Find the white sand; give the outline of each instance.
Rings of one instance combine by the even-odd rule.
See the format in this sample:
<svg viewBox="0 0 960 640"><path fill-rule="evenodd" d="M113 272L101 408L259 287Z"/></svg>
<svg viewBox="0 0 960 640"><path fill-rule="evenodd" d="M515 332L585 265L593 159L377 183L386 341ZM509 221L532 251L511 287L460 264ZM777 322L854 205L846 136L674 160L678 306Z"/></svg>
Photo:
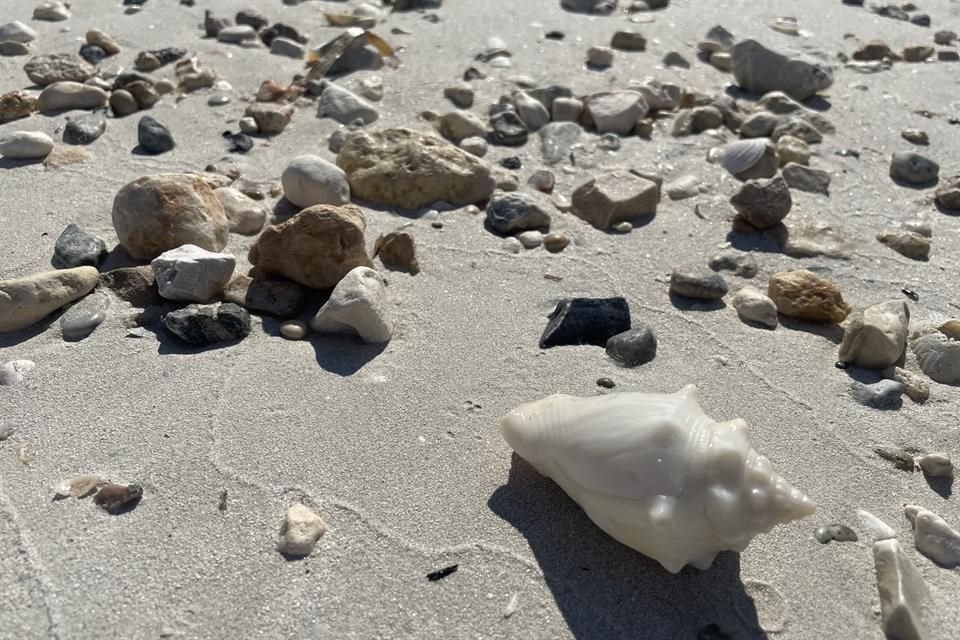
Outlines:
<svg viewBox="0 0 960 640"><path fill-rule="evenodd" d="M0 638L555 638L690 638L711 622L734 638L762 638L761 625L778 638L881 638L871 541L821 546L811 536L815 526L840 521L860 530L854 511L864 507L892 525L935 596L931 638L960 634L960 590L956 576L917 554L901 504L923 504L960 527L960 506L932 491L921 475L899 472L871 453L876 445L900 445L960 455L958 389L933 384L930 402L884 413L857 405L846 395L851 376L833 367L839 331L792 323L771 332L745 326L730 307L709 311L677 309L666 294L672 265L704 263L726 239L733 180L702 160L712 141L703 135L676 140L659 130L651 143L631 137L616 155L595 154L600 165L657 166L669 178L693 172L712 185L711 194L678 203L664 201L654 222L625 236L603 234L562 213L554 226L575 236L576 244L557 256L538 249L515 257L464 210L443 214L444 229L413 219L422 274L387 273L398 335L384 350L332 337L292 343L277 337L278 322L268 319L236 347L175 353L152 339L125 338L116 305L108 322L82 343L65 344L55 323L43 334L0 337L0 362L26 358L38 364L20 386L0 389L0 424L17 430L0 448ZM560 490L517 459L498 435L497 419L516 404L555 392L592 395L600 375L616 379L619 388L671 392L690 382L700 385L706 412L718 420L741 416L752 425L754 446L821 507L817 515L758 537L742 556L724 553L706 573L689 568L675 576L600 532ZM514 52L514 66L478 83L477 114L511 85L498 79L518 73L566 84L582 95L647 75L717 92L732 78L696 61L692 45L718 21L739 36L752 32L780 45L791 41L765 26L778 15L795 15L815 35L806 41L831 53L854 50L845 32L902 46L932 42L933 30L960 26L954 2L923 0L935 26L927 30L826 0L767 2L677 0L651 24L633 25L651 40L647 53L618 54L610 72L583 70L584 50L631 24L623 17L593 18L563 13L555 0L448 0L436 25L414 14L395 15L377 30L404 51L400 70L384 70L383 126L414 125L421 110L449 110L441 89L458 79L489 36L500 35ZM835 225L857 244L853 260L796 259L760 250L758 287L776 270L811 267L837 283L854 307L900 297L905 284L920 294L913 319L956 317L960 220L935 211L929 192L898 188L887 177L889 153L911 148L898 134L909 125L930 132L929 154L951 176L960 164L957 130L942 116L924 120L913 109L955 115L957 65L930 63L867 76L839 70L825 114L839 129L819 146L812 164L833 173L830 199L794 191L794 216L808 215ZM48 269L54 240L73 221L116 244L109 213L115 192L127 181L152 172L199 169L225 154L221 130L235 127L245 102L212 109L203 91L177 103L168 95L149 113L171 127L179 147L159 157L133 156L138 115L110 122L88 161L53 171L37 165L0 169L0 279ZM2 22L20 18L39 32L35 50L75 52L87 27L114 34L125 50L104 66L128 65L140 49L187 45L235 86L235 96L251 96L262 79L287 80L302 67L295 61L199 38L204 7L229 16L247 2L222 0L184 9L172 0L151 0L141 14L126 16L116 2L75 2L74 18L64 23L29 22L33 2L2 0ZM636 319L651 323L660 338L657 359L635 370L619 369L596 347L536 348L545 317L559 298L625 295ZM240 159L249 178L277 178L288 158L308 151L332 158L325 145L336 124L305 108L284 133ZM87 501L50 502L59 480L84 472L144 485L144 500L134 511L114 518ZM331 527L310 559L288 563L273 548L287 504L305 495ZM879 228L924 212L932 219L934 248L928 264L904 259L872 239ZM292 8L273 0L257 3L266 15L311 33L314 44L335 36L319 13L344 3L307 2ZM25 87L24 58L0 58L0 92ZM409 220L387 212L368 211L368 240ZM0 128L58 132L66 120L38 115ZM678 50L695 65L689 72L656 68L666 51ZM537 140L522 150L522 180L541 165ZM597 169L557 173L560 194ZM434 584L424 574L456 562L459 572ZM37 454L31 466L18 463L16 450L28 444ZM234 236L229 249L243 257L250 239ZM561 43L539 40L551 28L568 34ZM860 150L860 160L832 154L845 146ZM226 514L216 508L222 489L229 491ZM491 161L517 152L494 147ZM502 615L515 595L516 612ZM391 35L397 25L414 35Z"/></svg>

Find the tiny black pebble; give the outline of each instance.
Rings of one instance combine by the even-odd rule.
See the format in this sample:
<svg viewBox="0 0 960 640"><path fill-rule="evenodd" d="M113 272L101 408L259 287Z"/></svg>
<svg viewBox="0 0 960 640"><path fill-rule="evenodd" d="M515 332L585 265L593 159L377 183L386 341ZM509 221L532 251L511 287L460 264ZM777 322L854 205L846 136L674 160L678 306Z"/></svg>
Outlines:
<svg viewBox="0 0 960 640"><path fill-rule="evenodd" d="M902 288L901 290L904 295L915 301L918 301L920 296L915 292L907 288Z"/></svg>
<svg viewBox="0 0 960 640"><path fill-rule="evenodd" d="M444 226L443 222L439 221L433 221L431 224L432 227L436 229L442 229Z"/></svg>
<svg viewBox="0 0 960 640"><path fill-rule="evenodd" d="M427 579L432 582L441 580L456 572L459 566L458 564L455 564L427 574Z"/></svg>
<svg viewBox="0 0 960 640"><path fill-rule="evenodd" d="M545 34L545 38L552 40L562 40L565 38L565 34L561 31L550 31Z"/></svg>
<svg viewBox="0 0 960 640"><path fill-rule="evenodd" d="M520 169L522 165L521 161L518 157L514 156L509 156L511 157L506 157L500 160L500 164L504 167L508 169L515 170Z"/></svg>
<svg viewBox="0 0 960 640"><path fill-rule="evenodd" d="M844 370L848 368L849 367L849 363L840 361L836 361L834 366L839 369Z"/></svg>
<svg viewBox="0 0 960 640"><path fill-rule="evenodd" d="M597 379L596 384L601 387L610 389L615 387L616 383L611 379L607 377L602 377Z"/></svg>

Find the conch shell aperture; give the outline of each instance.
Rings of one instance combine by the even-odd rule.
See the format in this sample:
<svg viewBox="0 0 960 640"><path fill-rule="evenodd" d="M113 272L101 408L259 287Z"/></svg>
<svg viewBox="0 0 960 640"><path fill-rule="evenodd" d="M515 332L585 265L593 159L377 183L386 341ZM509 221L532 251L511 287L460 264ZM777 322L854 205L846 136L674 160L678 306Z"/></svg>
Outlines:
<svg viewBox="0 0 960 640"><path fill-rule="evenodd" d="M541 473L553 480L580 505L595 524L620 542L658 561L670 572L677 573L688 563L702 570L709 568L718 552L726 550L743 551L755 535L770 531L774 526L813 514L816 505L772 470L769 460L755 451L748 441L748 425L741 419L718 423L704 414L698 402L698 389L692 384L671 395L625 392L586 398L558 394L517 407L500 421L502 435L515 451Z"/></svg>

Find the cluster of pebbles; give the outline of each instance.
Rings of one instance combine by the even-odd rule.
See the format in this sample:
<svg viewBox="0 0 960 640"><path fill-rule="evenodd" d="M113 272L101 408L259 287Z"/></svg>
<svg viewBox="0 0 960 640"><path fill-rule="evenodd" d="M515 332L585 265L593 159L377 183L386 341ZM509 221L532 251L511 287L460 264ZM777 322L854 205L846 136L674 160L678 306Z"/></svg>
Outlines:
<svg viewBox="0 0 960 640"><path fill-rule="evenodd" d="M567 85L521 86L476 113L473 83L492 69L509 68L511 54L503 41L491 39L461 80L443 90L451 110L410 114L411 128L376 128L385 79L367 77L356 92L327 77L359 70L388 70L398 56L372 29L387 17L387 8L362 4L327 16L344 34L313 49L307 36L252 9L223 18L206 11L198 34L229 46L264 47L272 54L306 60L306 71L286 82L265 79L229 137L229 150L245 154L255 149L254 139L279 135L308 108L343 125L329 141L335 162L316 154L292 157L270 193L244 178L228 163L214 163L202 171L156 173L138 178L116 192L110 217L120 245L140 265L100 272L108 243L73 223L57 239L50 270L0 282L0 333L27 331L66 308L59 321L64 341L83 341L121 304L130 333L141 336L147 330L191 348L237 343L257 328L256 316L280 317L282 337L303 340L310 332L352 335L367 343L384 344L394 337L387 285L376 265L417 275L422 268L413 233L399 229L370 240L361 202L400 211L465 208L483 216L483 232L497 235L507 253L577 251L572 236L554 228L570 215L603 232L628 233L655 215L663 197L680 202L707 190L693 174L670 180L653 170L612 168L596 171L567 195L556 192L556 176L582 153L585 139L614 153L626 138L705 136L717 141L703 162L721 166L738 184L729 198L730 233L773 238L788 257L836 256L846 250L838 240L791 225L795 192L830 198L831 173L817 166L821 142L836 131L824 114L806 104L833 84L833 68L819 59L777 50L754 38L739 39L721 25L709 30L690 57L726 74L756 100L738 100L729 93L712 94L649 77L615 82L602 93L582 94ZM703 264L677 264L669 277L669 295L684 305L721 309L727 299L748 330L776 330L782 318L843 328L836 366L873 370L882 380L871 384L850 382L850 399L875 410L897 410L906 396L919 405L931 398L931 383L960 386L960 320L911 325L912 293L855 310L836 284L807 269L772 272L761 287L749 284L761 271L754 254L725 248ZM0 25L0 55L24 57L25 88L0 94L0 124L70 112L60 144L41 130L0 131L0 153L5 161L40 162L67 146L91 146L108 133L108 123L205 89L212 109L230 103L228 81L182 46L137 52L132 69L110 74L97 66L122 53L114 37L91 29L77 52L35 53L36 31L19 21ZM632 317L625 297L563 299L545 323L540 348L595 344L622 367L639 367L657 357L656 327ZM872 534L885 633L898 637L923 637L924 580L886 529L867 513L864 528ZM912 188L934 189L932 201L942 210L960 210L960 176L941 180L939 163L913 150L929 143L926 132L910 128L901 134L908 147L890 157L889 179ZM839 62L864 74L882 71L897 62L955 61L954 32L937 31L928 42L896 52L880 41L857 43ZM927 508L906 506L918 550L941 566L960 566L960 534ZM313 509L296 502L282 524L278 550L290 556L308 555L327 527ZM82 497L97 491L95 501L113 514L132 507L142 496L140 485L111 485L92 475L66 481L58 495ZM929 225L920 219L878 231L876 240L909 260L926 261L935 247ZM646 48L641 32L616 30L608 45L585 50L587 67L608 74L620 57ZM141 115L136 131L139 151L160 155L176 149L175 132L151 115ZM490 147L518 148L539 145L543 162L523 185L518 178L519 158L486 163ZM946 453L887 454L931 478L952 478L953 467ZM561 0L564 10L603 16L617 11L617 0ZM238 272L238 258L225 250L232 233L251 237L248 273ZM822 543L858 540L850 526L835 523L818 527L814 536ZM16 359L0 366L0 385L17 385L35 364ZM68 21L72 10L62 2L39 4L33 20ZM873 9L883 15L929 27L929 15L892 6ZM275 221L262 198L281 193L293 216ZM441 8L443 2L393 2L393 10ZM781 33L800 33L795 20L784 17L770 26ZM674 51L663 60L666 66L691 66L683 55ZM303 317L310 300L327 299L315 314ZM663 9L669 3L646 1L646 10ZM922 374L906 368L911 354ZM173 80L153 75L172 68ZM412 128L417 120L435 131Z"/></svg>

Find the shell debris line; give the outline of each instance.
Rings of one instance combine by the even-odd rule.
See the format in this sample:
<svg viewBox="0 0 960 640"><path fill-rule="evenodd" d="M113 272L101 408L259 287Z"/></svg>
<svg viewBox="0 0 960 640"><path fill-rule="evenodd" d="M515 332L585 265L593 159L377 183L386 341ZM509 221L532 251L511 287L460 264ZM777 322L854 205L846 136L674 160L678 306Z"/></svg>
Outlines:
<svg viewBox="0 0 960 640"><path fill-rule="evenodd" d="M960 156L955 75L960 66L960 13L947 1L804 0L771 12L772 3L677 0L220 0L0 1L0 524L11 545L0 637L248 637L269 628L304 637L633 637L652 627L663 638L723 638L762 633L794 640L829 637L960 638L960 514L953 461L960 453Z"/></svg>

